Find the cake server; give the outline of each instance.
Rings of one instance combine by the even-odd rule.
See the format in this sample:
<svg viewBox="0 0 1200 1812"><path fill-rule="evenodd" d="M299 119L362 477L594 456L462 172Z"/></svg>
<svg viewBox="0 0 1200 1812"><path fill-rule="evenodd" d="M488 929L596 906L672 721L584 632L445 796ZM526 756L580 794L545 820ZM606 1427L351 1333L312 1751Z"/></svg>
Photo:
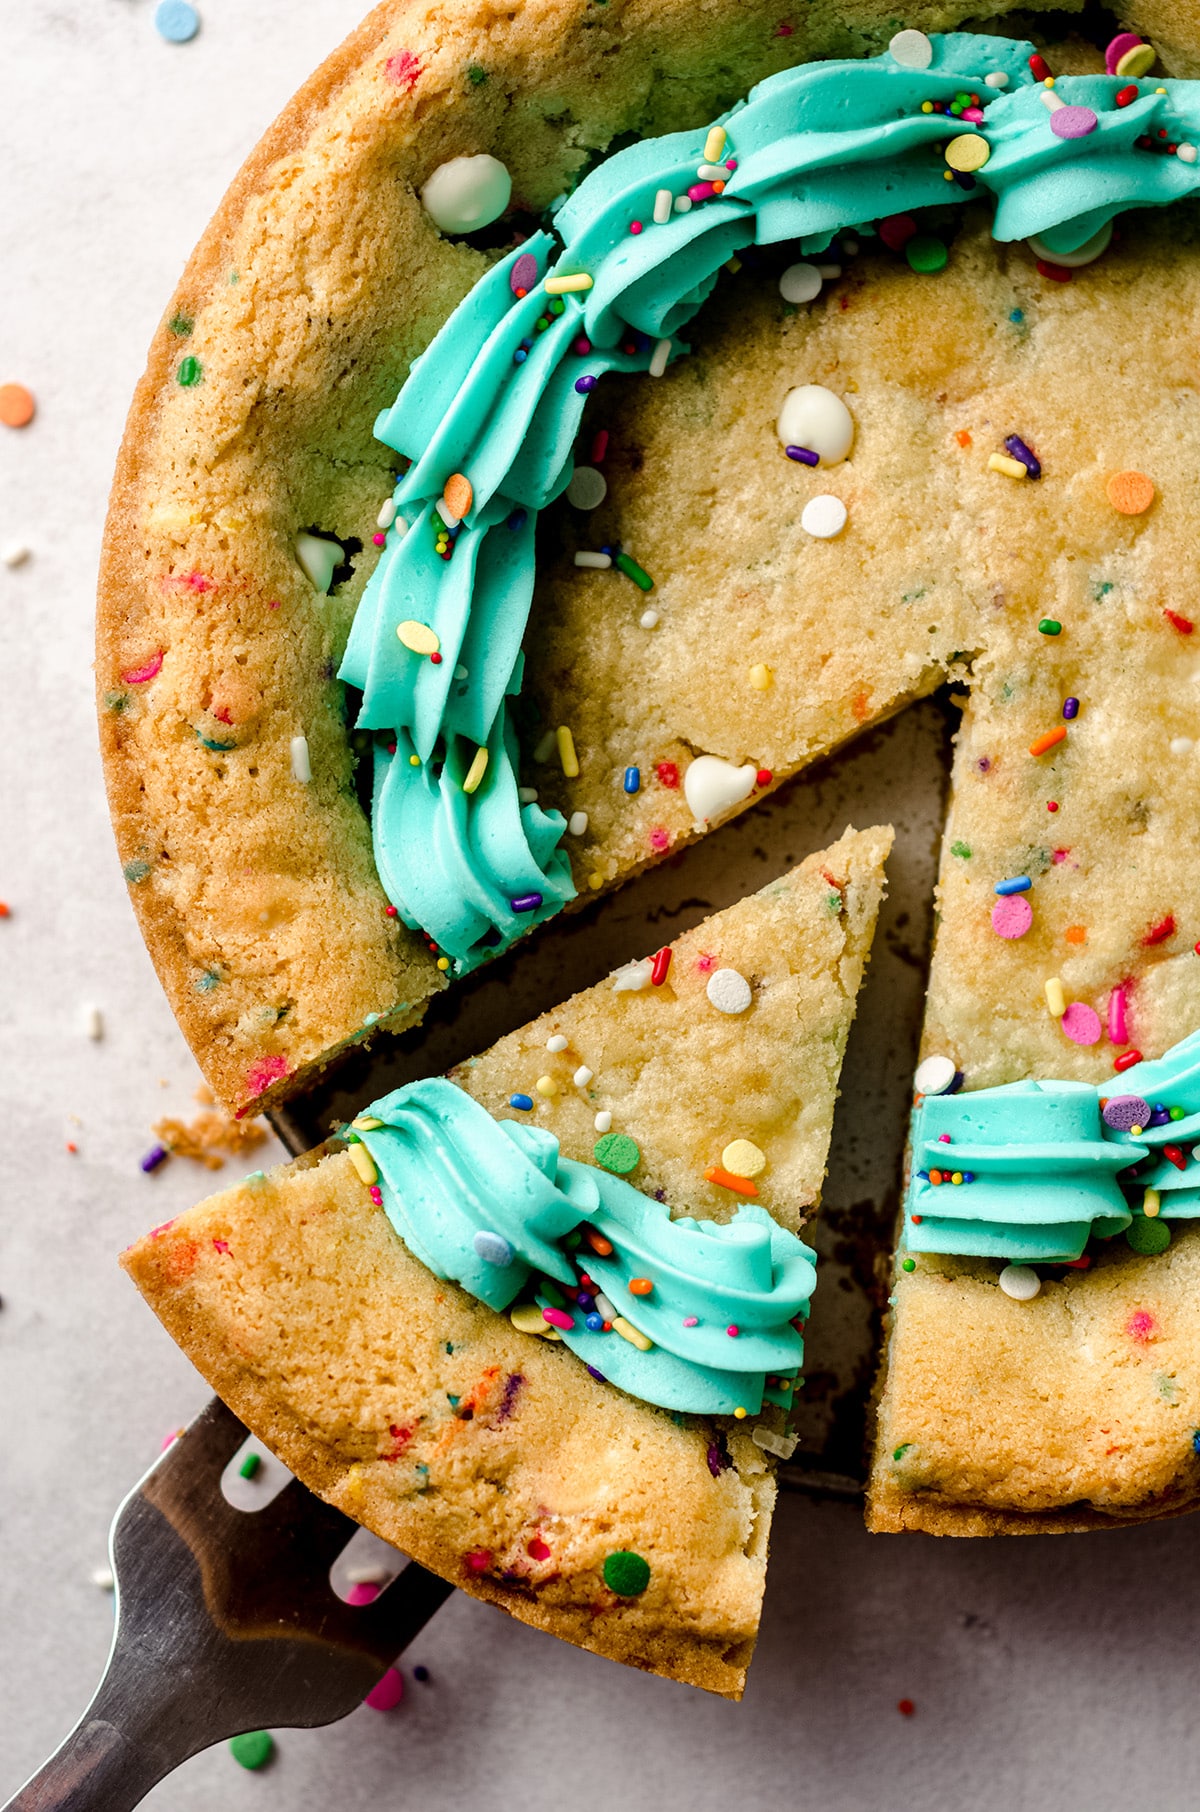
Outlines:
<svg viewBox="0 0 1200 1812"><path fill-rule="evenodd" d="M221 1493L221 1474L248 1437L248 1429L215 1397L122 1502L111 1527L110 1552L116 1594L114 1635L107 1665L93 1701L65 1742L5 1807L3 1812L127 1812L181 1762L220 1740L263 1727L324 1725L352 1711L452 1591L451 1586L411 1561L370 1605L348 1606L332 1590L330 1568L359 1526L294 1480L260 1510L236 1510Z"/></svg>

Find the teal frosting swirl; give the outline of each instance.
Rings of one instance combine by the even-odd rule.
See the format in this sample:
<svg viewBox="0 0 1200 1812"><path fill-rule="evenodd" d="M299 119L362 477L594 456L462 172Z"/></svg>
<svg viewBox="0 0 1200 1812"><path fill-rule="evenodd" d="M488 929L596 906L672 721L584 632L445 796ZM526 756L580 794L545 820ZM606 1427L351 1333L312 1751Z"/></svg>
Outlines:
<svg viewBox="0 0 1200 1812"><path fill-rule="evenodd" d="M1138 1166L1135 1176L1122 1179L1126 1193L1134 1212L1143 1212L1147 1189L1153 1189L1159 1196L1158 1214L1165 1220L1200 1218L1200 1161L1193 1154L1180 1152L1178 1164L1165 1157L1152 1157L1148 1164Z"/></svg>
<svg viewBox="0 0 1200 1812"><path fill-rule="evenodd" d="M363 1118L384 1123L358 1132L376 1165L384 1210L407 1247L436 1275L454 1280L495 1310L505 1309L532 1284L543 1308L564 1302L562 1339L594 1371L632 1395L667 1408L707 1414L759 1411L764 1399L787 1407L804 1352L796 1321L806 1317L816 1278L814 1254L756 1204L742 1205L727 1225L671 1218L670 1210L604 1169L561 1157L555 1136L525 1122L498 1120L452 1083L435 1078L407 1085L374 1104ZM652 1346L646 1351L612 1328L586 1326L605 1317L594 1306L596 1290ZM613 1249L603 1256L579 1236L585 1226ZM652 1284L647 1295L629 1289L640 1278Z"/></svg>
<svg viewBox="0 0 1200 1812"><path fill-rule="evenodd" d="M1065 1081L1023 1082L968 1093L924 1097L914 1115L911 1176L906 1202L904 1244L910 1251L998 1258L1016 1264L1079 1258L1091 1234L1107 1239L1129 1226L1131 1217L1116 1177L1146 1147L1117 1145L1103 1136L1097 1091L1088 1084ZM961 1174L960 1185L948 1179Z"/></svg>
<svg viewBox="0 0 1200 1812"><path fill-rule="evenodd" d="M574 896L561 814L519 802L510 708L522 678L521 646L533 593L535 516L568 487L588 384L610 370L646 371L655 341L670 340L670 359L687 350L676 337L712 291L720 270L740 248L792 240L806 253L825 248L839 229L989 191L996 199L993 235L1004 241L1036 234L1066 255L1125 207L1166 204L1200 187L1200 166L1138 147L1138 139L1185 141L1200 128L1200 84L1138 84L1107 76L1061 77L1054 92L1063 103L1093 109L1099 124L1082 138L1059 138L1027 67L1032 45L969 34L935 36L928 70L901 68L891 56L805 65L768 78L724 118L733 168L724 189L654 224L655 195L664 188L681 197L696 183L705 134L689 131L646 139L606 159L558 209L552 225L506 255L477 283L413 366L396 402L378 418L377 436L411 462L394 490L399 514L359 608L340 673L364 694L358 724L378 731L372 824L379 876L405 922L424 929L462 972ZM436 506L449 477L467 475L474 497L446 560L435 551ZM991 153L977 176L949 180L941 150L948 138L977 129ZM395 632L408 619L436 631L440 662L409 651ZM954 120L922 103L951 103L965 86L980 97L978 120ZM548 274L590 276L590 289L551 299L544 287ZM480 746L489 752L483 783L469 794L462 783ZM1117 109L1116 91L1133 86L1140 97Z"/></svg>
<svg viewBox="0 0 1200 1812"><path fill-rule="evenodd" d="M1200 1138L1200 1034L1199 1030L1168 1050L1161 1058L1141 1061L1127 1069L1103 1091L1107 1097L1139 1097L1150 1106L1153 1114L1137 1135L1136 1143L1152 1148ZM1107 1129L1110 1137L1131 1143L1132 1135L1118 1129ZM1171 1109L1182 1110L1175 1119L1168 1118Z"/></svg>

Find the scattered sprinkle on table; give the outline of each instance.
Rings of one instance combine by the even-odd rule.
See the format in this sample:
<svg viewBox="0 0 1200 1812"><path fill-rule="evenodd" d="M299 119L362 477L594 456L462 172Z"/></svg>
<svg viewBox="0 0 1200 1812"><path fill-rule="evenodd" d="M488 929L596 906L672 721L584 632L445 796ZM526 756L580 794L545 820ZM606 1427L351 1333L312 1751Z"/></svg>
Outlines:
<svg viewBox="0 0 1200 1812"><path fill-rule="evenodd" d="M235 1760L245 1769L254 1770L262 1768L270 1759L276 1746L270 1733L263 1731L254 1731L235 1736L229 1743L229 1749Z"/></svg>
<svg viewBox="0 0 1200 1812"><path fill-rule="evenodd" d="M154 14L155 29L164 40L171 43L186 43L195 37L200 27L200 18L194 6L190 4L190 0L160 0Z"/></svg>
<svg viewBox="0 0 1200 1812"><path fill-rule="evenodd" d="M1111 474L1106 483L1106 492L1109 502L1115 510L1124 515L1135 516L1143 514L1151 507L1155 497L1154 483L1145 475L1131 468Z"/></svg>
<svg viewBox="0 0 1200 1812"><path fill-rule="evenodd" d="M366 1696L364 1703L369 1707L380 1712L391 1710L402 1702L404 1691L403 1677L395 1667L389 1667L377 1683Z"/></svg>
<svg viewBox="0 0 1200 1812"><path fill-rule="evenodd" d="M27 388L17 382L0 385L0 423L11 428L21 428L27 426L33 419L36 407L33 395Z"/></svg>

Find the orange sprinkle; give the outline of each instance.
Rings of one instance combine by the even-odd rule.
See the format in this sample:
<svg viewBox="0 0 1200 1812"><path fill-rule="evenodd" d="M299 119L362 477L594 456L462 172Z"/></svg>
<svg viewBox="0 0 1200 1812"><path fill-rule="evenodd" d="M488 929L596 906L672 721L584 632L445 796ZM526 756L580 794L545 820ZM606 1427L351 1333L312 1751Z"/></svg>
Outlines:
<svg viewBox="0 0 1200 1812"><path fill-rule="evenodd" d="M592 1227L584 1227L583 1232L586 1242L597 1255L606 1257L612 1254L613 1246L611 1242Z"/></svg>
<svg viewBox="0 0 1200 1812"><path fill-rule="evenodd" d="M1079 925L1072 925L1066 928L1064 935L1067 942L1073 944L1082 944L1086 942L1087 934L1086 927Z"/></svg>
<svg viewBox="0 0 1200 1812"><path fill-rule="evenodd" d="M0 423L12 428L20 428L30 424L35 413L35 398L25 386L15 383L0 385Z"/></svg>
<svg viewBox="0 0 1200 1812"><path fill-rule="evenodd" d="M10 916L11 910L7 902L0 901L0 918L6 918Z"/></svg>
<svg viewBox="0 0 1200 1812"><path fill-rule="evenodd" d="M964 429L956 431L955 437L958 444L962 447L969 447L972 443L972 436L970 432Z"/></svg>
<svg viewBox="0 0 1200 1812"><path fill-rule="evenodd" d="M710 1166L704 1170L704 1180L746 1196L757 1196L758 1192L756 1185L749 1179L738 1177L718 1166Z"/></svg>
<svg viewBox="0 0 1200 1812"><path fill-rule="evenodd" d="M443 500L448 510L461 521L469 512L473 502L473 487L464 474L454 473L446 482L443 492Z"/></svg>
<svg viewBox="0 0 1200 1812"><path fill-rule="evenodd" d="M851 702L851 710L857 722L863 722L870 713L870 694L863 691L855 694Z"/></svg>
<svg viewBox="0 0 1200 1812"><path fill-rule="evenodd" d="M1112 473L1106 483L1106 493L1111 506L1121 514L1135 516L1145 513L1151 506L1155 497L1155 486L1147 476L1133 469Z"/></svg>
<svg viewBox="0 0 1200 1812"><path fill-rule="evenodd" d="M1043 754L1066 738L1067 730L1065 726L1060 725L1036 739L1030 746L1030 754L1035 757Z"/></svg>
<svg viewBox="0 0 1200 1812"><path fill-rule="evenodd" d="M653 1289L652 1281L645 1278L635 1278L630 1281L628 1288L631 1294L638 1296L645 1296L650 1294Z"/></svg>

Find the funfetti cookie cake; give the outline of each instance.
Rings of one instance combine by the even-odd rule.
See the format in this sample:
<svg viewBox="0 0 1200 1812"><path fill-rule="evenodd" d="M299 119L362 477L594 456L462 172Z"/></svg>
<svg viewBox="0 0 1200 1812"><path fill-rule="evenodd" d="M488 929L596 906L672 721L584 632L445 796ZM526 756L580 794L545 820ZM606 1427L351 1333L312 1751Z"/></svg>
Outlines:
<svg viewBox="0 0 1200 1812"><path fill-rule="evenodd" d="M778 882L519 1031L444 1079L418 1081L369 1106L344 1132L345 1148L247 1179L137 1243L123 1262L168 1329L227 1402L309 1486L437 1572L528 1622L602 1654L736 1698L753 1648L764 1583L775 1457L791 1452L787 1413L798 1390L815 1257L796 1235L816 1208L842 1057L873 932L890 830L845 835Z"/></svg>

